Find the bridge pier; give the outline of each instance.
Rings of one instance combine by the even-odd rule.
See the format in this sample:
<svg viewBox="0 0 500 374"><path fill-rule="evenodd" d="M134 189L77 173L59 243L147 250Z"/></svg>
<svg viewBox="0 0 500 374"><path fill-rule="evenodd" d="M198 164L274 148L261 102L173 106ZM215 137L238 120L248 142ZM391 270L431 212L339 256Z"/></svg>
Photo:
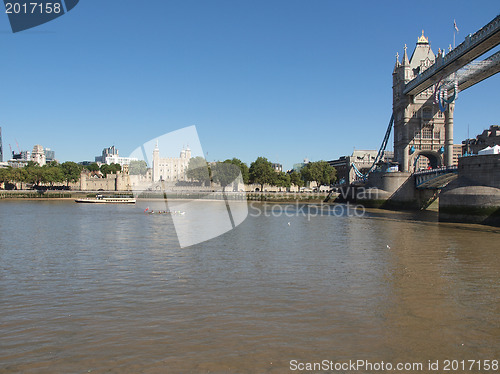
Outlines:
<svg viewBox="0 0 500 374"><path fill-rule="evenodd" d="M458 172L458 178L451 182L442 190L439 200L439 221L481 223L496 226L500 226L500 155L494 154L492 155L486 155L463 157L459 159Z"/></svg>
<svg viewBox="0 0 500 374"><path fill-rule="evenodd" d="M453 165L453 127L454 113L454 109L455 103L450 103L445 113L445 141L444 160L444 164L448 167Z"/></svg>
<svg viewBox="0 0 500 374"><path fill-rule="evenodd" d="M350 186L345 187L341 192L337 200L339 202L350 201L368 207L392 209L417 210L421 209L429 199L427 191L419 191L415 189L415 180L412 174L408 172L376 172L369 175L368 179L364 185Z"/></svg>

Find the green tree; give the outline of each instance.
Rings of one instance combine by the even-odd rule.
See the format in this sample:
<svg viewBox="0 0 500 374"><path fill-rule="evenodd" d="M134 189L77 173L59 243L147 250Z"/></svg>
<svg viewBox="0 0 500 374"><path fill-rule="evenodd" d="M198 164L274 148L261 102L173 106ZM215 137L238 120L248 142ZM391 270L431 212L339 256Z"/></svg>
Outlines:
<svg viewBox="0 0 500 374"><path fill-rule="evenodd" d="M265 184L273 184L276 178L276 173L272 167L272 164L266 158L262 157L258 157L250 166L249 171L249 178L251 183L256 183L261 185L261 192L263 189Z"/></svg>
<svg viewBox="0 0 500 374"><path fill-rule="evenodd" d="M0 168L0 184L4 183L8 183L13 180L14 180L14 174L12 168L8 167L10 168Z"/></svg>
<svg viewBox="0 0 500 374"><path fill-rule="evenodd" d="M291 185L291 180L290 175L284 172L279 172L276 177L275 184L277 187L289 188Z"/></svg>
<svg viewBox="0 0 500 374"><path fill-rule="evenodd" d="M304 186L304 181L301 176L301 174L295 171L293 171L290 175L290 179L291 183L300 188L300 187Z"/></svg>
<svg viewBox="0 0 500 374"><path fill-rule="evenodd" d="M12 169L12 180L20 183L20 188L23 189L23 183L25 183L27 181L28 173L25 167L23 168L18 168Z"/></svg>
<svg viewBox="0 0 500 374"><path fill-rule="evenodd" d="M58 164L57 161L56 163L52 163L44 165L41 169L41 182L45 184L50 184L51 187L55 184L53 183L58 183L64 181L64 176L62 170Z"/></svg>
<svg viewBox="0 0 500 374"><path fill-rule="evenodd" d="M318 189L323 185L329 185L336 180L336 169L334 168L325 161L318 161L316 162L311 162L305 165L301 170L301 174L302 178L306 181L316 181Z"/></svg>
<svg viewBox="0 0 500 374"><path fill-rule="evenodd" d="M234 165L239 167L242 175L243 183L248 184L249 182L249 169L247 165L247 164L236 158L232 158L234 159L228 159L223 162L226 163L230 163Z"/></svg>
<svg viewBox="0 0 500 374"><path fill-rule="evenodd" d="M26 177L25 181L36 186L39 186L44 180L44 170L38 165L40 164L30 161L29 161L27 165L23 168L26 170Z"/></svg>
<svg viewBox="0 0 500 374"><path fill-rule="evenodd" d="M239 177L241 170L238 165L234 165L231 160L227 160L223 162L218 162L211 167L212 173L212 178L214 182L219 183L225 190L225 187L233 183Z"/></svg>
<svg viewBox="0 0 500 374"><path fill-rule="evenodd" d="M131 161L129 165L129 174L132 175L145 175L147 172L147 165L146 161L142 160L138 161Z"/></svg>
<svg viewBox="0 0 500 374"><path fill-rule="evenodd" d="M69 183L73 183L77 182L80 178L82 169L80 165L79 165L74 162L70 161L66 162L61 165L61 169L63 174L63 180L66 181L67 185L69 187Z"/></svg>
<svg viewBox="0 0 500 374"><path fill-rule="evenodd" d="M84 166L84 168L91 172L95 172L100 170L98 164L96 163L92 163L92 164Z"/></svg>
<svg viewBox="0 0 500 374"><path fill-rule="evenodd" d="M111 165L110 163L110 169L113 174L115 174L119 172L121 172L122 168L120 164L116 163L112 163Z"/></svg>
<svg viewBox="0 0 500 374"><path fill-rule="evenodd" d="M191 179L205 184L210 183L210 169L206 161L203 157L198 156L190 159L189 162L188 167L186 172L186 176Z"/></svg>
<svg viewBox="0 0 500 374"><path fill-rule="evenodd" d="M121 171L121 166L118 164L113 163L109 165L107 164L102 164L100 168L101 173L105 176L106 176L109 174L115 174L119 171Z"/></svg>

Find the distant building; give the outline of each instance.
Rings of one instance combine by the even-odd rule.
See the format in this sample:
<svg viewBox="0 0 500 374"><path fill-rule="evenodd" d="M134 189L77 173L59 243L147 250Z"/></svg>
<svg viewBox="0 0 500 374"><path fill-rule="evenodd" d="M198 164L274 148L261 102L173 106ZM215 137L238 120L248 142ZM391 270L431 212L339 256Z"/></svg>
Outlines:
<svg viewBox="0 0 500 374"><path fill-rule="evenodd" d="M113 156L108 156L105 158L103 163L109 165L114 164L118 164L122 166L129 165L131 161L138 161L138 159L137 158L125 157L121 157L117 155L111 155Z"/></svg>
<svg viewBox="0 0 500 374"><path fill-rule="evenodd" d="M49 148L45 148L44 152L45 154L46 162L49 163L53 161L55 161L55 151L54 151Z"/></svg>
<svg viewBox="0 0 500 374"><path fill-rule="evenodd" d="M122 166L129 165L131 161L138 161L138 159L136 158L124 157L120 157L118 149L114 146L107 148L103 149L101 156L95 156L95 162L109 165L114 164L118 164Z"/></svg>
<svg viewBox="0 0 500 374"><path fill-rule="evenodd" d="M304 166L310 162L309 159L305 158L302 163L297 163L293 165L293 171L297 172L301 172L300 171Z"/></svg>
<svg viewBox="0 0 500 374"><path fill-rule="evenodd" d="M275 172L279 173L282 172L283 169L282 164L276 163L272 163L271 165Z"/></svg>
<svg viewBox="0 0 500 374"><path fill-rule="evenodd" d="M26 161L26 162L31 160L31 155L30 151L22 151L19 153L12 152L12 156L11 160L22 161Z"/></svg>
<svg viewBox="0 0 500 374"><path fill-rule="evenodd" d="M481 150L488 147L492 147L496 145L500 145L500 125L491 125L489 129L483 131L483 133L476 136L476 138L466 140L462 142L461 149L461 154L464 155L477 154Z"/></svg>
<svg viewBox="0 0 500 374"><path fill-rule="evenodd" d="M106 148L103 149L102 154L101 156L96 156L95 158L95 162L107 163L106 162L106 158L112 156L118 156L119 154L118 150L113 144L113 146Z"/></svg>
<svg viewBox="0 0 500 374"><path fill-rule="evenodd" d="M376 150L354 150L351 156L343 156L335 160L329 161L327 162L337 170L337 177L340 184L349 184L361 178L356 174L356 168L361 174L367 173L375 161L378 151ZM394 155L394 153L390 151L385 151L381 162L392 162Z"/></svg>
<svg viewBox="0 0 500 374"><path fill-rule="evenodd" d="M8 165L13 168L22 168L26 166L27 166L28 162L29 161L25 160L12 159L8 161Z"/></svg>
<svg viewBox="0 0 500 374"><path fill-rule="evenodd" d="M44 149L41 145L35 145L31 154L31 161L37 162L40 166L44 166L46 163L46 158L45 154Z"/></svg>
<svg viewBox="0 0 500 374"><path fill-rule="evenodd" d="M179 158L160 158L160 151L157 143L153 152L152 174L153 182L165 181L168 182L182 181L186 180L186 173L191 157L191 150L189 148L181 150Z"/></svg>

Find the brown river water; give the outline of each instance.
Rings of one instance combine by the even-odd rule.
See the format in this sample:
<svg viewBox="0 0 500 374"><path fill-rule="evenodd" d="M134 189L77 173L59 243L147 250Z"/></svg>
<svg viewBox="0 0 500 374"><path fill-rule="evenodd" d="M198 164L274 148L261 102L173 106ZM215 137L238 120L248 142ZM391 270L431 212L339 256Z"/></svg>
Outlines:
<svg viewBox="0 0 500 374"><path fill-rule="evenodd" d="M500 345L500 229L475 225L438 223L435 213L403 213L371 210L357 216L324 208L321 214L309 217L292 205L287 215L267 214L281 210L255 203L249 209L250 215L240 226L218 237L190 247L180 248L170 215L145 215L144 208L155 203L143 201L131 206L77 204L67 201L17 201L0 201L0 373L311 373L321 372L344 373L499 373ZM353 368L339 365L362 359L365 366ZM423 365L397 369L396 363ZM380 369L381 363L394 365L392 370Z"/></svg>

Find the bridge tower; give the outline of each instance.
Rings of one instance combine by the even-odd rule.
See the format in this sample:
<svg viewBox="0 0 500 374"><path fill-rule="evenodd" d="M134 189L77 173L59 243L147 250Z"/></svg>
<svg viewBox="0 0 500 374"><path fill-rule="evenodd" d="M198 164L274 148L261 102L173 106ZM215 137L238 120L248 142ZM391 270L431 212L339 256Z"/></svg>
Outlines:
<svg viewBox="0 0 500 374"><path fill-rule="evenodd" d="M439 109L439 105L434 102L434 90L433 86L416 95L405 95L403 92L406 84L424 71L438 60L443 58L444 53L440 49L436 57L434 54L429 43L422 30L422 35L418 39L414 50L410 58L408 58L406 44L404 50L402 62L398 62L400 57L396 54L396 62L393 72L393 105L394 127L394 152L395 160L400 164L400 171L412 172L424 165L422 157L426 158L432 167L453 165L453 116L454 104L449 104L444 114Z"/></svg>

